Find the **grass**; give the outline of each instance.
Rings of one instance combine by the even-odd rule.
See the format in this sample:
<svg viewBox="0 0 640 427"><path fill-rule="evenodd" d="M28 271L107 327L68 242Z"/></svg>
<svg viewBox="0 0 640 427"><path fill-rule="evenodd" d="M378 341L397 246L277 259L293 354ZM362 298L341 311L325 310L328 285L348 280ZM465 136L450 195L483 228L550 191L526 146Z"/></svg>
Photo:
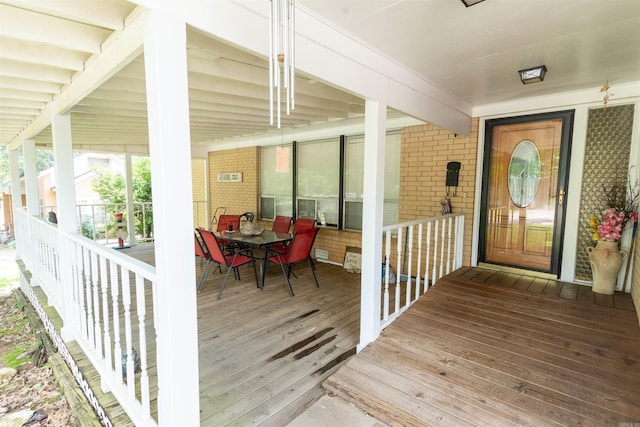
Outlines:
<svg viewBox="0 0 640 427"><path fill-rule="evenodd" d="M20 281L19 269L15 261L15 249L7 246L0 246L0 288L3 288L11 286Z"/></svg>
<svg viewBox="0 0 640 427"><path fill-rule="evenodd" d="M0 327L0 338L17 334L21 334L25 329L27 325L27 319L19 315L11 315L8 319L12 326L10 329L5 329L4 327Z"/></svg>
<svg viewBox="0 0 640 427"><path fill-rule="evenodd" d="M18 357L26 352L31 348L31 344L20 344L13 347L10 352L2 357L6 367L13 368L14 369L23 364L32 361L29 357L21 359L18 359Z"/></svg>

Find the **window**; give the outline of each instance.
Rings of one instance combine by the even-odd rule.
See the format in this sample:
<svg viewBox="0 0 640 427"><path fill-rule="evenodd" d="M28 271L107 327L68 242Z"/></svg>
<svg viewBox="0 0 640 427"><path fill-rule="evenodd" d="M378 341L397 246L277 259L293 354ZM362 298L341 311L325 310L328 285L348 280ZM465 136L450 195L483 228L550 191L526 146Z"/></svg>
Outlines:
<svg viewBox="0 0 640 427"><path fill-rule="evenodd" d="M275 219L275 215L280 215L293 216L292 198L293 194L293 161L292 144L285 144L285 145L262 147L260 156L260 218L265 219Z"/></svg>
<svg viewBox="0 0 640 427"><path fill-rule="evenodd" d="M276 214L276 198L273 196L260 196L260 217L263 219L275 220Z"/></svg>
<svg viewBox="0 0 640 427"><path fill-rule="evenodd" d="M315 200L316 210L313 218L308 210L307 217L317 219L320 224L337 228L339 219L338 206L341 176L340 171L340 141L338 137L326 140L303 142L297 145L297 199L310 199Z"/></svg>
<svg viewBox="0 0 640 427"><path fill-rule="evenodd" d="M297 198L297 217L300 218L316 219L317 207L317 202L315 199L311 199Z"/></svg>
<svg viewBox="0 0 640 427"><path fill-rule="evenodd" d="M345 145L344 216L344 228L352 230L362 230L362 202L364 183L364 135L348 137ZM393 132L386 135L385 159L384 201L383 212L383 224L387 225L397 223L398 217L398 208L400 173L400 146L401 136L399 132Z"/></svg>
<svg viewBox="0 0 640 427"><path fill-rule="evenodd" d="M110 159L106 158L102 158L90 157L87 159L88 165L91 169L94 166L100 166L105 168L109 168L110 166Z"/></svg>
<svg viewBox="0 0 640 427"><path fill-rule="evenodd" d="M276 215L293 216L293 204L295 199L295 217L315 219L324 226L358 231L362 230L362 208L364 181L364 135L346 137L343 144L340 137L323 140L307 141L278 146L262 147L260 158L260 218L273 220ZM400 146L401 136L399 132L391 132L386 136L383 221L385 225L397 223L400 176Z"/></svg>

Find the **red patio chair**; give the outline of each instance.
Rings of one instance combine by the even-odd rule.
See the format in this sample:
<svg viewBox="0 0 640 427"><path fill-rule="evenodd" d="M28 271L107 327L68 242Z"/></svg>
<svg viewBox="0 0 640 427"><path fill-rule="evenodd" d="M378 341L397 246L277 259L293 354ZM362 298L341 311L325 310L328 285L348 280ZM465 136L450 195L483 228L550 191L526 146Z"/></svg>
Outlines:
<svg viewBox="0 0 640 427"><path fill-rule="evenodd" d="M289 233L292 221L292 217L288 216L276 216L276 217L272 226L272 231L282 233ZM285 253L288 242L280 243L272 245L271 249L277 250Z"/></svg>
<svg viewBox="0 0 640 427"><path fill-rule="evenodd" d="M272 226L272 231L277 232L285 233L289 233L290 228L292 220L292 217L288 216L276 216Z"/></svg>
<svg viewBox="0 0 640 427"><path fill-rule="evenodd" d="M227 281L229 274L233 268L236 273L236 279L239 280L238 267L250 263L252 264L257 287L259 287L258 278L255 264L255 260L251 251L249 250L238 251L232 254L225 253L222 248L219 239L210 231L202 229L198 229L207 250L211 257L213 262L227 266L227 272L223 281L219 292L217 298L219 300Z"/></svg>
<svg viewBox="0 0 640 427"><path fill-rule="evenodd" d="M271 256L267 255L267 261L279 264L281 267L287 283L291 296L294 296L290 281L291 268L296 264L305 261L308 263L317 287L319 287L314 267L312 263L310 255L313 244L319 228L314 227L309 229L299 231L295 233L286 253L275 251L271 251ZM262 282L264 286L264 269L263 274ZM285 265L287 268L285 272Z"/></svg>
<svg viewBox="0 0 640 427"><path fill-rule="evenodd" d="M233 231L239 232L240 223L241 215L236 215L224 214L219 217L216 229L217 233L229 232L229 225ZM223 238L219 240L222 245L225 252L233 252L238 249L238 245L227 240Z"/></svg>
<svg viewBox="0 0 640 427"><path fill-rule="evenodd" d="M224 215L220 215L220 219L219 217L216 230L218 232L228 231L229 224L233 227L231 228L236 231L239 230L240 223L240 219L241 215L230 215L226 214Z"/></svg>
<svg viewBox="0 0 640 427"><path fill-rule="evenodd" d="M313 228L316 226L316 220L314 219L302 218L297 218L294 224L293 234L294 232L294 234L298 231Z"/></svg>
<svg viewBox="0 0 640 427"><path fill-rule="evenodd" d="M294 224L293 232L294 234L300 230L304 230L316 228L316 221L315 219L303 218L297 218ZM314 261L310 259L311 266L315 271L315 266L313 262ZM295 277L295 272L294 275Z"/></svg>
<svg viewBox="0 0 640 427"><path fill-rule="evenodd" d="M195 252L196 257L200 258L200 268L202 269L202 273L197 285L197 289L201 289L205 280L209 273L209 270L213 261L211 256L206 249L204 243L201 239L198 232L194 232L194 236ZM220 265L218 263L218 267L221 273Z"/></svg>

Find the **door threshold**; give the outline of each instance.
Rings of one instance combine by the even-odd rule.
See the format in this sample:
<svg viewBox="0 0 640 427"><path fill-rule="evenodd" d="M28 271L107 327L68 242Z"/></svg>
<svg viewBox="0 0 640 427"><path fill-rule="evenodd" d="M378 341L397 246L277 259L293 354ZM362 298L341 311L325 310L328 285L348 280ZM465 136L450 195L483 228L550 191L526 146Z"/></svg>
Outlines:
<svg viewBox="0 0 640 427"><path fill-rule="evenodd" d="M488 269L522 275L552 280L558 280L558 276L556 274L548 273L532 270L523 269L495 264L480 262L477 267Z"/></svg>

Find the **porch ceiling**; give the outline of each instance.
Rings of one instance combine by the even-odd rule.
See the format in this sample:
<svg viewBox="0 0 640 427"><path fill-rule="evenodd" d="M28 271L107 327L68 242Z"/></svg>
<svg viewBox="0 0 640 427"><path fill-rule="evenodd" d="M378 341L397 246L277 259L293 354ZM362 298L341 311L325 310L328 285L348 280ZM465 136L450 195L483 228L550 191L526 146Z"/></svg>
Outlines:
<svg viewBox="0 0 640 427"><path fill-rule="evenodd" d="M409 0L344 1L339 8L334 1L298 0L297 6L340 29L348 28L353 38L395 60L456 99L474 106L573 90L599 88L607 78L614 85L639 80L640 58L640 3L635 0L579 0L519 2L508 0L488 0L468 9L458 0L434 0L418 2ZM145 152L147 145L146 100L143 55L138 51L127 65L101 80L87 93L68 95L73 84L83 79L89 66L99 62L139 12L135 4L124 0L90 1L3 0L0 4L0 144L19 144L22 137L35 138L38 146L51 146L51 135L46 118L61 101L75 95L77 99L66 109L72 116L74 149ZM274 132L268 121L268 69L266 60L189 28L187 40L192 144L214 146L236 137ZM283 119L285 129L321 125L364 115L364 100L301 73L296 80L296 108L294 114ZM523 86L516 77L518 69L546 63L550 73L542 84Z"/></svg>

